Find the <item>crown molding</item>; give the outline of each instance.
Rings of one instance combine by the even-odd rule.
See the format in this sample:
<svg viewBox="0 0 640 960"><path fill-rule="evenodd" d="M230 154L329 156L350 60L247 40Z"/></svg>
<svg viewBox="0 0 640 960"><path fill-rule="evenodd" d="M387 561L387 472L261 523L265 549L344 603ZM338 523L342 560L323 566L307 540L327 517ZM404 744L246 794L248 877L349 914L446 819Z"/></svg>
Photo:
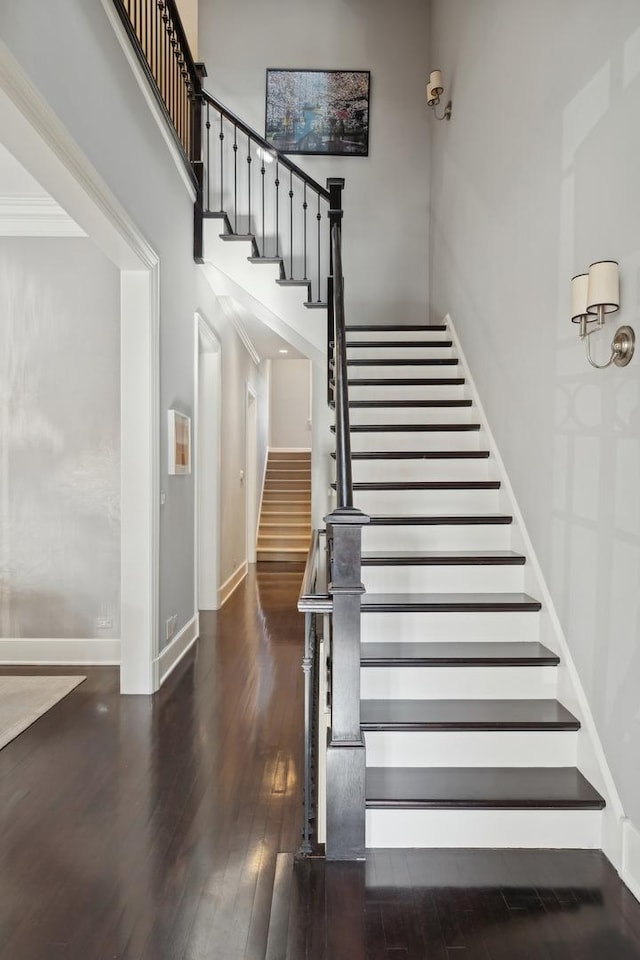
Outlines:
<svg viewBox="0 0 640 960"><path fill-rule="evenodd" d="M0 195L0 237L86 237L87 233L49 196L28 196L24 197Z"/></svg>

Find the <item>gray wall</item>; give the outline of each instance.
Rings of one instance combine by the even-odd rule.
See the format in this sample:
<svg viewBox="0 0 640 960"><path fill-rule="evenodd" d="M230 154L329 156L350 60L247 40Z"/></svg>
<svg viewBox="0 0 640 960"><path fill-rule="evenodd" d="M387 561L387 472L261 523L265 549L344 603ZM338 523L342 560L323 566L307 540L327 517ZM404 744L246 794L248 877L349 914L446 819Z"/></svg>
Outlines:
<svg viewBox="0 0 640 960"><path fill-rule="evenodd" d="M120 532L120 284L119 271L86 239L4 239L0 239L0 635L4 638L110 638L119 636ZM112 620L111 629L95 629L98 616Z"/></svg>
<svg viewBox="0 0 640 960"><path fill-rule="evenodd" d="M428 212L428 118L423 94L428 71L427 50L428 4L422 0L326 0L321 4L306 0L200 0L199 49L209 73L206 88L259 132L264 133L265 99L265 72L267 67L370 69L371 79L370 154L368 158L293 158L323 185L328 175L346 177L344 235L347 310L355 322L385 322L395 318L423 323L427 312Z"/></svg>
<svg viewBox="0 0 640 960"><path fill-rule="evenodd" d="M220 498L221 504L219 578L222 585L247 558L246 509L245 487L240 481L240 471L246 472L246 418L247 384L251 385L256 394L257 412L257 470L256 513L257 517L269 434L269 361L264 361L259 365L254 364L238 335L203 276L198 277L198 310L221 343L222 395L220 484Z"/></svg>
<svg viewBox="0 0 640 960"><path fill-rule="evenodd" d="M312 419L311 406L311 362L307 360L293 359L289 360L273 360L271 367L271 387L270 391L271 409L271 423L270 446L274 447L311 448L312 442L311 423Z"/></svg>
<svg viewBox="0 0 640 960"><path fill-rule="evenodd" d="M160 257L160 374L161 484L167 483L167 409L174 407L193 417L194 362L193 317L196 306L195 267L193 259L193 204L99 0L61 0L44 4L39 0L0 0L0 35L37 88ZM165 619L176 613L178 630L193 617L194 475L167 485L167 502L160 512L160 636L163 644Z"/></svg>
<svg viewBox="0 0 640 960"><path fill-rule="evenodd" d="M620 260L623 306L594 347L604 360L616 324L630 322L640 334L640 123L640 7L636 0L538 0L432 0L431 54L452 86L453 120L435 129L432 142L432 314L452 314L546 576L628 816L640 825L640 714L637 707L640 670L640 363L637 355L628 369L597 371L589 367L569 316L569 280L596 259Z"/></svg>

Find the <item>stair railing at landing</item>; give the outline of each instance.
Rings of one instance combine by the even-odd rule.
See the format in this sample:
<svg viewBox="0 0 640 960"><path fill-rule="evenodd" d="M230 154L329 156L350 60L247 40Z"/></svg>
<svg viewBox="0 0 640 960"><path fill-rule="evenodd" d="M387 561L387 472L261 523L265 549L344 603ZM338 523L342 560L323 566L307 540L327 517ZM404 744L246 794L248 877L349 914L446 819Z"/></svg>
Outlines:
<svg viewBox="0 0 640 960"><path fill-rule="evenodd" d="M277 264L280 274L278 284L307 288L306 307L327 307L326 294L329 248L327 211L330 193L287 157L204 90L202 96L202 176L201 189L203 218L220 218L225 239L249 239L252 243L252 262ZM196 260L203 251L196 249Z"/></svg>

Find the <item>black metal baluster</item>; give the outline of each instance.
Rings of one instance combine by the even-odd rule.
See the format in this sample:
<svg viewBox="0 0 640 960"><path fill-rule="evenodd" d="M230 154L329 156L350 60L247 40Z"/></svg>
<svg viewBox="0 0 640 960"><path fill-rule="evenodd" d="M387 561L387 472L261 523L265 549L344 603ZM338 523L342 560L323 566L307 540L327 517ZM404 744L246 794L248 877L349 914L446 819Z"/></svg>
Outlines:
<svg viewBox="0 0 640 960"><path fill-rule="evenodd" d="M307 211L308 207L307 198L307 185L305 181L304 185L303 198L303 239L304 261L304 274L303 279L308 280L307 273Z"/></svg>
<svg viewBox="0 0 640 960"><path fill-rule="evenodd" d="M293 215L293 201L294 197L293 184L293 174L290 169L290 187L289 191L290 205L290 279L294 280L293 267L293 254L294 238Z"/></svg>
<svg viewBox="0 0 640 960"><path fill-rule="evenodd" d="M207 213L210 209L210 130L211 126L210 117L210 106L207 100L206 113L206 121L205 125L206 129L206 208Z"/></svg>
<svg viewBox="0 0 640 960"><path fill-rule="evenodd" d="M219 135L220 145L220 212L224 212L224 140L225 138L223 124L223 116L221 112L220 117L220 131Z"/></svg>
<svg viewBox="0 0 640 960"><path fill-rule="evenodd" d="M318 293L317 302L321 303L321 218L322 220L320 209L320 194L318 194L317 213L316 220L317 218L317 275Z"/></svg>
<svg viewBox="0 0 640 960"><path fill-rule="evenodd" d="M251 137L247 135L248 154L247 157L247 173L248 195L248 222L247 233L252 235L251 210L252 199L251 178L252 165L251 144Z"/></svg>
<svg viewBox="0 0 640 960"><path fill-rule="evenodd" d="M238 234L237 221L237 155L238 151L237 136L237 128L234 124L234 141L233 145L234 157L234 232Z"/></svg>
<svg viewBox="0 0 640 960"><path fill-rule="evenodd" d="M261 201L262 223L262 257L266 256L265 237L265 175L266 171L265 164L265 157L264 150L262 147L261 166L260 172L261 174Z"/></svg>
<svg viewBox="0 0 640 960"><path fill-rule="evenodd" d="M276 196L275 219L276 245L276 251L275 256L280 257L279 248L279 188L280 184L279 175L279 163L276 159L276 173L275 180Z"/></svg>

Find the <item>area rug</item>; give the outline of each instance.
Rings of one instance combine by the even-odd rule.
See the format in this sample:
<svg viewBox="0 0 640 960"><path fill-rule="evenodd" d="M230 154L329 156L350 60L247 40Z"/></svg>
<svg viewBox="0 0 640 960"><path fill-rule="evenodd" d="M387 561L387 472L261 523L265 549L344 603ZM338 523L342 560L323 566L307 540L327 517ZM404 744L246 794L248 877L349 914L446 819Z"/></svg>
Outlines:
<svg viewBox="0 0 640 960"><path fill-rule="evenodd" d="M0 676L0 749L5 746L87 678L80 676Z"/></svg>

